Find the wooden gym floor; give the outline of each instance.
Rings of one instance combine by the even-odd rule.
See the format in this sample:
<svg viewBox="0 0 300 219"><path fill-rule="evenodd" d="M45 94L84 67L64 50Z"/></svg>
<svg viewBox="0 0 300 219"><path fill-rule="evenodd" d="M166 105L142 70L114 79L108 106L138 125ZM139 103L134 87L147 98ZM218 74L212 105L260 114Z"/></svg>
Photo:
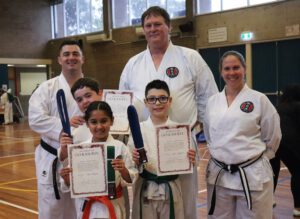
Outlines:
<svg viewBox="0 0 300 219"><path fill-rule="evenodd" d="M0 126L0 196L0 219L31 219L38 218L37 201L37 188L35 172L34 155L35 147L39 141L39 136L30 130L26 121L19 124ZM276 192L275 191L276 206L274 209L274 219L289 219L293 218L292 214L293 206L293 202L290 187L290 176L288 170L284 167L282 167ZM205 169L209 156L209 154L205 145L199 145L199 149L201 160L198 169L199 180L198 203L197 203L199 214L201 219L205 219L207 211L205 176Z"/></svg>

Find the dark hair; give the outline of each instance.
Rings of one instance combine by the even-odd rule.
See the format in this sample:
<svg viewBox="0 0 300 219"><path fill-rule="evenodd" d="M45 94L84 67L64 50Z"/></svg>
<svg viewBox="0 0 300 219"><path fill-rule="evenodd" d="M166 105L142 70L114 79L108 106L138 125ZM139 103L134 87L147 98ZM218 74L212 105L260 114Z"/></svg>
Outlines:
<svg viewBox="0 0 300 219"><path fill-rule="evenodd" d="M62 48L66 45L77 45L80 49L82 53L83 51L83 49L82 40L77 40L79 41L75 40L66 40L62 42L59 47L59 52L61 52Z"/></svg>
<svg viewBox="0 0 300 219"><path fill-rule="evenodd" d="M103 101L95 101L91 103L90 104L87 109L85 113L85 114L84 118L87 123L88 121L91 116L92 112L96 110L103 111L105 112L108 117L112 120L113 120L113 113L109 104Z"/></svg>
<svg viewBox="0 0 300 219"><path fill-rule="evenodd" d="M147 95L150 89L161 89L167 92L167 93L170 97L170 91L168 86L166 82L161 80L154 80L150 82L149 82L146 87L145 90L145 97L147 97Z"/></svg>
<svg viewBox="0 0 300 219"><path fill-rule="evenodd" d="M282 96L280 98L280 103L288 103L296 101L300 101L300 85L298 84L291 84L289 85L288 85L284 88Z"/></svg>
<svg viewBox="0 0 300 219"><path fill-rule="evenodd" d="M71 92L73 96L73 99L74 97L75 99L74 94L76 91L85 87L87 87L94 91L98 94L100 89L100 87L99 83L95 80L91 78L83 77L85 78L81 78L76 81L71 88Z"/></svg>
<svg viewBox="0 0 300 219"><path fill-rule="evenodd" d="M244 68L246 68L246 63L244 58L242 54L236 51L232 50L230 51L228 51L224 53L220 59L219 64L219 69L220 73L222 72L223 62L226 57L231 55L236 57L241 63Z"/></svg>
<svg viewBox="0 0 300 219"><path fill-rule="evenodd" d="M154 16L162 16L164 19L166 24L170 27L170 16L166 10L158 6L151 6L153 7L149 7L142 15L141 20L142 27L144 26L144 22L146 18L153 15Z"/></svg>

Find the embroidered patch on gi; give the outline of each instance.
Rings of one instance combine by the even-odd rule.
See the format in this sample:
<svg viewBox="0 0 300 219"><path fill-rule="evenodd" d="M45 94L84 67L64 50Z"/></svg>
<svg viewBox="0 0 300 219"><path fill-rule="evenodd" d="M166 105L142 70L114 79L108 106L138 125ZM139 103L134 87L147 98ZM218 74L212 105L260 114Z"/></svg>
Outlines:
<svg viewBox="0 0 300 219"><path fill-rule="evenodd" d="M46 177L47 173L45 170L42 172L42 176L45 177Z"/></svg>
<svg viewBox="0 0 300 219"><path fill-rule="evenodd" d="M240 106L240 108L243 112L248 113L252 112L254 109L254 104L250 101L245 101L247 102L243 102Z"/></svg>
<svg viewBox="0 0 300 219"><path fill-rule="evenodd" d="M167 76L171 78L175 78L179 73L179 69L176 67L170 67L168 68L167 68L166 72Z"/></svg>

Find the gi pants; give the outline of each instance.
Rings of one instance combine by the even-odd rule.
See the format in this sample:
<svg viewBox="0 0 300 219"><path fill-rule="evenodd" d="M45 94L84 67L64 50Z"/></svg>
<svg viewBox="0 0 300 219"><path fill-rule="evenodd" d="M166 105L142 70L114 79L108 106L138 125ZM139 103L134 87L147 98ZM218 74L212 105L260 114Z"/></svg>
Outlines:
<svg viewBox="0 0 300 219"><path fill-rule="evenodd" d="M252 210L249 210L247 204L244 192L241 190L234 190L219 186L216 187L216 204L215 209L213 215L208 215L207 218L210 219L272 219L273 203L273 181L271 180L263 184L263 188L262 191L251 191L252 205ZM214 185L209 184L207 185L208 203L208 209L210 209L211 195L213 192Z"/></svg>

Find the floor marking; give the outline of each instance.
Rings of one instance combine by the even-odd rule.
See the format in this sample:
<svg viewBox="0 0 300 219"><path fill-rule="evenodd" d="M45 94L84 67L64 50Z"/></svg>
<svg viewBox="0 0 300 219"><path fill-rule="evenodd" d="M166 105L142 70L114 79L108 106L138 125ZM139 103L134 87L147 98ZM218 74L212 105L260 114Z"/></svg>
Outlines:
<svg viewBox="0 0 300 219"><path fill-rule="evenodd" d="M0 183L0 186L11 184L22 182L26 181L35 180L36 180L36 177L32 178L31 178L20 180L11 181L3 183Z"/></svg>
<svg viewBox="0 0 300 219"><path fill-rule="evenodd" d="M34 160L34 158L29 158L31 159L27 159L16 161L5 163L0 165L0 168L6 166L18 163L27 162L27 161Z"/></svg>
<svg viewBox="0 0 300 219"><path fill-rule="evenodd" d="M6 187L0 186L0 189L12 191L27 192L33 192L37 193L37 190L27 189L21 189L9 187Z"/></svg>
<svg viewBox="0 0 300 219"><path fill-rule="evenodd" d="M6 205L16 208L26 211L31 213L39 215L38 214L38 212L31 209L20 206L15 204L11 203L1 200L0 199L0 204Z"/></svg>
<svg viewBox="0 0 300 219"><path fill-rule="evenodd" d="M3 158L17 157L20 156L33 155L34 155L34 152L30 152L30 153L19 154L13 155L9 155L0 157L0 159Z"/></svg>
<svg viewBox="0 0 300 219"><path fill-rule="evenodd" d="M199 190L198 193L199 194L203 193L207 191L206 189L202 190Z"/></svg>

